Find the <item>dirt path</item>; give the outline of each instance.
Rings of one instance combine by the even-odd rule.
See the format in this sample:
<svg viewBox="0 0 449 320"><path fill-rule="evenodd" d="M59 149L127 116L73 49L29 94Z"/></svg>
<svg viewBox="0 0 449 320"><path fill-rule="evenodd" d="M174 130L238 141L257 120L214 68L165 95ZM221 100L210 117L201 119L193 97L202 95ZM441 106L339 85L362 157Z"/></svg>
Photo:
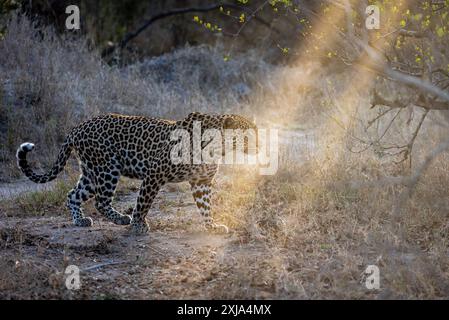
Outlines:
<svg viewBox="0 0 449 320"><path fill-rule="evenodd" d="M228 260L247 254L247 248L240 246L238 237L235 233L223 234L203 230L200 223L200 218L190 193L176 186L169 185L158 196L148 218L151 230L148 236L134 236L129 233L128 227L117 226L108 222L87 207L86 211L94 220L94 226L90 228L73 227L67 211L55 216L10 218L0 217L0 251L2 272L0 278L0 298L80 298L99 299L122 298L156 299L173 298L213 298L226 297L228 293L222 290L226 282ZM76 265L80 270L81 289L76 291L65 288L64 271L67 265ZM133 205L137 192L123 191L118 194L115 206L121 211Z"/></svg>

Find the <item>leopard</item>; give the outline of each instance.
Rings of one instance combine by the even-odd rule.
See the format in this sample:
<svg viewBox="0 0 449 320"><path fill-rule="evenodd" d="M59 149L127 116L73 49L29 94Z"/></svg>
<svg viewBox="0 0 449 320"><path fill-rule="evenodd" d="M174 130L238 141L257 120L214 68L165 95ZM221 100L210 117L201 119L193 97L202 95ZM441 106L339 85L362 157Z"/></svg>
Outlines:
<svg viewBox="0 0 449 320"><path fill-rule="evenodd" d="M254 122L241 115L233 114L217 114L193 112L180 120L170 120L145 116L111 113L99 115L78 124L66 135L53 166L44 173L36 173L27 161L27 154L36 147L32 142L22 143L16 153L17 165L26 177L34 183L46 183L55 179L63 170L73 150L79 163L80 175L75 187L68 192L66 206L70 210L73 223L76 227L89 227L93 225L92 218L84 215L82 204L91 199L95 200L94 207L100 214L116 225L130 225L131 232L137 234L145 234L150 230L146 218L156 196L164 185L171 183L188 182L197 208L202 218L204 227L208 229L223 228L226 233L230 230L227 226L215 223L211 213L211 198L212 188L220 163L173 162L173 151L179 141L173 138L173 133L181 129L193 135L194 123L200 123L202 129L218 130L222 135L226 129L251 130L256 133L257 127ZM119 212L112 205L119 180L121 176L141 181L136 202L128 212ZM245 154L249 152L248 140L243 141ZM234 137L232 148L243 142ZM208 141L200 143L202 147L207 146ZM191 138L188 143L194 143Z"/></svg>

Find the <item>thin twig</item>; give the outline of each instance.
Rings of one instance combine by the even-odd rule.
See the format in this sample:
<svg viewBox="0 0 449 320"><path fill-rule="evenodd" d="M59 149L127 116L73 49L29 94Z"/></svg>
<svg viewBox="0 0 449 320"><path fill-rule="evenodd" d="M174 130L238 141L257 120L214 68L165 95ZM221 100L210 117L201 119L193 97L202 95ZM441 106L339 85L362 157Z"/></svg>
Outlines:
<svg viewBox="0 0 449 320"><path fill-rule="evenodd" d="M87 272L85 271L90 271L107 266L113 265L124 264L129 262L127 261L115 261L111 262L107 262L94 265L87 267L82 269L82 271Z"/></svg>

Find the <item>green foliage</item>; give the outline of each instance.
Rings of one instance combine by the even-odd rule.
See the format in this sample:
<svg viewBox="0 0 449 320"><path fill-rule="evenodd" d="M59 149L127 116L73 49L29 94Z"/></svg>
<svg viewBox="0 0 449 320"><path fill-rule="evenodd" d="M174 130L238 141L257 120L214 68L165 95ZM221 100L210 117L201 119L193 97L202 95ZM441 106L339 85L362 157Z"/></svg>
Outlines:
<svg viewBox="0 0 449 320"><path fill-rule="evenodd" d="M294 5L293 4L291 0L272 0L268 2L270 3L270 5L274 7L279 4L280 4L286 7L290 7Z"/></svg>
<svg viewBox="0 0 449 320"><path fill-rule="evenodd" d="M218 33L222 31L222 28L217 25L210 22L204 21L198 16L195 15L193 18L193 21L202 26L208 30L212 32L218 32Z"/></svg>

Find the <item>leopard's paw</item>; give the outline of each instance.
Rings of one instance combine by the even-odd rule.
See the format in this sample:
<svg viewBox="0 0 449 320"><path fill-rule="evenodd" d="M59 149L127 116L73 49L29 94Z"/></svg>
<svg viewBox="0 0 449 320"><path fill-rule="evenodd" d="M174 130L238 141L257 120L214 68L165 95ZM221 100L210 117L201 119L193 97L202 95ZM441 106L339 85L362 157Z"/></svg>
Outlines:
<svg viewBox="0 0 449 320"><path fill-rule="evenodd" d="M132 219L131 218L129 215L122 215L113 221L115 224L120 225L128 225L130 224Z"/></svg>
<svg viewBox="0 0 449 320"><path fill-rule="evenodd" d="M93 225L93 221L92 218L88 217L82 217L84 218L80 218L74 221L75 226L82 227L89 227Z"/></svg>
<svg viewBox="0 0 449 320"><path fill-rule="evenodd" d="M137 235L143 235L149 232L149 227L147 223L145 222L141 222L137 223L136 221L134 224L132 220L131 223L131 233Z"/></svg>
<svg viewBox="0 0 449 320"><path fill-rule="evenodd" d="M207 230L212 230L222 232L227 234L228 232L229 234L229 229L226 225L222 224L217 224L212 222L210 223L206 223L205 226Z"/></svg>

